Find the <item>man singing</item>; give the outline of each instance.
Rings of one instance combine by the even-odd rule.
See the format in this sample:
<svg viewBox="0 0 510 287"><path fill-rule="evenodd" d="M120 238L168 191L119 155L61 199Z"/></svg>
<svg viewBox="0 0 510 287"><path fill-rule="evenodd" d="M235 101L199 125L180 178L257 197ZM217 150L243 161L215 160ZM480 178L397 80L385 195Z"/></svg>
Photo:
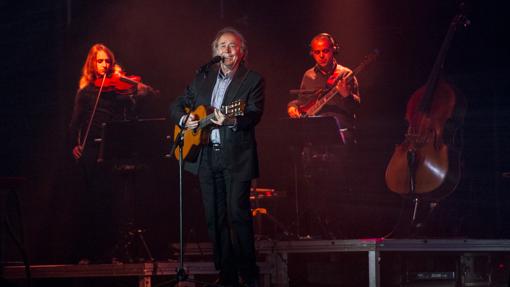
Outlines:
<svg viewBox="0 0 510 287"><path fill-rule="evenodd" d="M262 116L264 105L264 81L261 75L247 68L245 62L247 51L246 41L241 33L232 28L224 28L218 32L212 43L213 56L221 56L221 63L200 71L181 97L176 99L170 109L171 120L186 129L194 129L198 127L199 119L193 113L187 118L185 108L193 109L201 105L214 107L214 126L208 138L208 144L203 145L195 162L186 161L184 165L185 169L198 175L210 239L213 243L215 266L220 272L217 284L225 286L257 286L258 270L256 263L250 203L249 197L251 180L259 176L257 151L255 139L255 128ZM242 116L228 116L219 111L220 107L228 105L238 100L244 101L246 105Z"/></svg>

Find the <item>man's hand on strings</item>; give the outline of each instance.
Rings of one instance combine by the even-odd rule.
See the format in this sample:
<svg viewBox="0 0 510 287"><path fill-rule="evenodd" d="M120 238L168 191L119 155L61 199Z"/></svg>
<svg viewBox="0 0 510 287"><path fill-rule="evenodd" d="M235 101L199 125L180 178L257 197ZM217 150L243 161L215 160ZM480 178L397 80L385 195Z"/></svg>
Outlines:
<svg viewBox="0 0 510 287"><path fill-rule="evenodd" d="M190 114L186 121L184 126L185 126L186 129L194 129L198 127L199 121L196 116L197 115L191 114ZM184 117L186 117L185 115Z"/></svg>
<svg viewBox="0 0 510 287"><path fill-rule="evenodd" d="M345 98L346 97L350 96L352 93L352 82L350 81L342 80L337 83L336 88L340 95Z"/></svg>
<svg viewBox="0 0 510 287"><path fill-rule="evenodd" d="M218 109L214 109L214 118L210 121L219 126L226 125L234 125L236 120L235 117L230 117L224 114L219 110Z"/></svg>

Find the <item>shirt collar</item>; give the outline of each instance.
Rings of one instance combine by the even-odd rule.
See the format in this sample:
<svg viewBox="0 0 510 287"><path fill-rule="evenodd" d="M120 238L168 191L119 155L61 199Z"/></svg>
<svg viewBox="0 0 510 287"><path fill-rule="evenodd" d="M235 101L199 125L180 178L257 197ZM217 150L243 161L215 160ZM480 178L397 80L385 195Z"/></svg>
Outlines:
<svg viewBox="0 0 510 287"><path fill-rule="evenodd" d="M223 79L232 79L234 75L239 67L239 65L238 65L233 69L229 72L230 73L224 74L220 66L220 69L219 67L218 78Z"/></svg>
<svg viewBox="0 0 510 287"><path fill-rule="evenodd" d="M314 71L319 74L321 74L325 76L329 76L334 73L335 69L336 70L338 63L337 65L336 59L333 58L332 67L331 71L327 71L323 70L320 66L316 64L314 68Z"/></svg>

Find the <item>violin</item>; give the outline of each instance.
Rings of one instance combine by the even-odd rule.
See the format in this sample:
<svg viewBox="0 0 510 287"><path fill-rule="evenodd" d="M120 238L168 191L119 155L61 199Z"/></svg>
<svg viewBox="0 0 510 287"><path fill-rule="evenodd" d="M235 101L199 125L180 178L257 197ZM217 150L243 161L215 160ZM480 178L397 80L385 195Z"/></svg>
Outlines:
<svg viewBox="0 0 510 287"><path fill-rule="evenodd" d="M114 72L104 78L104 83L102 78L104 77L98 78L94 81L94 85L99 88L101 88L105 92L109 92L114 91L119 94L130 94L134 92L139 84L141 84L141 77L133 75L134 76L127 76L122 72Z"/></svg>

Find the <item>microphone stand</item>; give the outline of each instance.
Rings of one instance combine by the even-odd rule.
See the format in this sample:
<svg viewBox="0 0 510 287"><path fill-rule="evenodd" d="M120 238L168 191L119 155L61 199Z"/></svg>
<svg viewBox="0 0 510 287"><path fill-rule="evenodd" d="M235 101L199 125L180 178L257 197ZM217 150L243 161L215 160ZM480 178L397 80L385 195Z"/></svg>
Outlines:
<svg viewBox="0 0 510 287"><path fill-rule="evenodd" d="M178 157L179 165L179 264L176 270L176 278L172 280L156 285L159 286L163 286L167 285L175 286L179 286L179 283L184 282L192 282L200 284L206 286L218 286L213 284L192 279L190 279L184 267L184 240L183 233L184 219L183 212L184 208L183 193L183 157L182 146L184 142L184 127L175 138L174 143L172 147L172 151L171 155L174 154L175 149L178 148L179 150L179 159ZM186 116L186 121L192 111L190 111Z"/></svg>
<svg viewBox="0 0 510 287"><path fill-rule="evenodd" d="M183 235L184 217L183 212L184 208L183 193L183 151L185 124L189 118L192 112L191 108L186 115L183 121L183 125L175 138L171 151L170 156L174 155L176 147L178 148L179 176L179 264L176 270L176 279L166 282L173 285L178 285L179 283L184 281L202 283L197 281L189 279L189 276L186 271L184 267L184 239ZM194 97L192 108L194 108L195 104L195 99Z"/></svg>
<svg viewBox="0 0 510 287"><path fill-rule="evenodd" d="M193 96L192 99L189 112L185 116L180 130L175 139L171 149L171 156L175 153L175 149L179 148L179 159L178 157L179 165L179 264L176 270L176 279L156 285L159 286L163 286L167 284L178 286L180 282L192 282L212 287L220 285L212 284L192 279L190 279L184 267L184 239L183 235L184 217L183 212L184 208L183 191L183 156L184 132L186 128L185 125L196 105L196 96ZM197 71L197 74L203 74L205 79L208 69L204 69L203 66ZM188 85L186 92L186 96L190 96L191 92ZM211 65L207 64L208 68Z"/></svg>
<svg viewBox="0 0 510 287"><path fill-rule="evenodd" d="M173 146L177 146L179 149L179 208L180 212L179 217L179 265L176 271L177 282L181 282L188 279L188 275L184 268L184 245L183 232L184 234L183 227L183 154L182 150L184 141L183 134L183 130L182 128ZM186 121L189 116L191 112L186 116Z"/></svg>

